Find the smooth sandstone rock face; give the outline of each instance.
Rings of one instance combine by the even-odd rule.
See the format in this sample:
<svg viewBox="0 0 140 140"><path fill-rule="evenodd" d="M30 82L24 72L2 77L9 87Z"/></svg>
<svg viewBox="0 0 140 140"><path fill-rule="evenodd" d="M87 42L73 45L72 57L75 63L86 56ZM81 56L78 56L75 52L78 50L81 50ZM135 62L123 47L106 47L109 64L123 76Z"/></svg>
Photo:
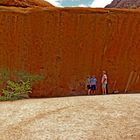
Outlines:
<svg viewBox="0 0 140 140"><path fill-rule="evenodd" d="M110 3L112 4L107 5L106 8L140 8L140 0L114 0Z"/></svg>
<svg viewBox="0 0 140 140"><path fill-rule="evenodd" d="M108 75L108 83L109 91L118 90L121 92L140 92L140 18L140 10L124 10L102 9L80 8L22 8L8 7L0 6L0 67L9 67L9 70L24 70L36 74L43 73L45 77L44 80L34 85L31 97L51 97L58 96L81 95L86 94L85 87L85 80L87 75L96 75L98 81L97 86L98 92L101 92L101 83L100 85L102 70L106 70Z"/></svg>

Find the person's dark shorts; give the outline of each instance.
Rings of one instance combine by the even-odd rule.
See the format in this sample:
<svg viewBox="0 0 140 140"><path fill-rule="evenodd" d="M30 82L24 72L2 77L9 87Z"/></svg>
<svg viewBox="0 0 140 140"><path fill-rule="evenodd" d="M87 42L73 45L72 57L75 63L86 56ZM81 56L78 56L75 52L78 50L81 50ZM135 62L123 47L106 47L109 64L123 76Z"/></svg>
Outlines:
<svg viewBox="0 0 140 140"><path fill-rule="evenodd" d="M96 85L91 85L91 89L90 87L91 90L96 90Z"/></svg>
<svg viewBox="0 0 140 140"><path fill-rule="evenodd" d="M87 89L90 89L90 85L87 85Z"/></svg>

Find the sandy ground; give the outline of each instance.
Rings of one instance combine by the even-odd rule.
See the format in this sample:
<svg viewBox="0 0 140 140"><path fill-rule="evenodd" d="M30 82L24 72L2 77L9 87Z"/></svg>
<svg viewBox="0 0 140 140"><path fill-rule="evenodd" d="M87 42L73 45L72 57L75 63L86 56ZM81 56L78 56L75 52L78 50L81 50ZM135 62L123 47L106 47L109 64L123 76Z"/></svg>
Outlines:
<svg viewBox="0 0 140 140"><path fill-rule="evenodd" d="M140 94L134 94L132 95L115 95L93 96L67 97L62 98L42 99L33 99L23 100L11 102L0 102L0 140L140 140Z"/></svg>

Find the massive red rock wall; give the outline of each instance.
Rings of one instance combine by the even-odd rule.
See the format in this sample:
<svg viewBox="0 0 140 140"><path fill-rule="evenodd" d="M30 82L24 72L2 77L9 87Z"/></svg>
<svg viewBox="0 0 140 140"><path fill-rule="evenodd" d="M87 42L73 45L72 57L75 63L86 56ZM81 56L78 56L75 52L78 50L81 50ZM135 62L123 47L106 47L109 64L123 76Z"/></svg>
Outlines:
<svg viewBox="0 0 140 140"><path fill-rule="evenodd" d="M100 82L102 70L106 70L108 74L109 85L109 91L118 90L121 92L140 92L140 23L140 11L136 10L121 10L87 9L72 8L68 9L56 9L58 8L50 9L26 9L6 8L2 7L0 10L0 67L9 67L9 70L24 70L34 74L43 73L45 77L45 79L34 86L32 97L49 97L56 96L79 95L85 94L85 80L87 75L92 74L96 75L98 82L98 92L100 92Z"/></svg>

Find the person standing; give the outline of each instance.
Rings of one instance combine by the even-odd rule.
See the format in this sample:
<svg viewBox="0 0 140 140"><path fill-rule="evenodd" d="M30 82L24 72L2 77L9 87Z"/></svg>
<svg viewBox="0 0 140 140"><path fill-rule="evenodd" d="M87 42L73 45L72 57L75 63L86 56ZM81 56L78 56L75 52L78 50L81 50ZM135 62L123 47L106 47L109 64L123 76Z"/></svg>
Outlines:
<svg viewBox="0 0 140 140"><path fill-rule="evenodd" d="M89 96L91 93L90 84L91 76L87 76L86 82L86 86L88 94Z"/></svg>
<svg viewBox="0 0 140 140"><path fill-rule="evenodd" d="M102 86L102 94L106 94L107 92L107 76L106 71L103 71L101 82Z"/></svg>
<svg viewBox="0 0 140 140"><path fill-rule="evenodd" d="M96 86L97 80L95 76L93 75L90 80L90 84L91 94L95 95L96 93Z"/></svg>

